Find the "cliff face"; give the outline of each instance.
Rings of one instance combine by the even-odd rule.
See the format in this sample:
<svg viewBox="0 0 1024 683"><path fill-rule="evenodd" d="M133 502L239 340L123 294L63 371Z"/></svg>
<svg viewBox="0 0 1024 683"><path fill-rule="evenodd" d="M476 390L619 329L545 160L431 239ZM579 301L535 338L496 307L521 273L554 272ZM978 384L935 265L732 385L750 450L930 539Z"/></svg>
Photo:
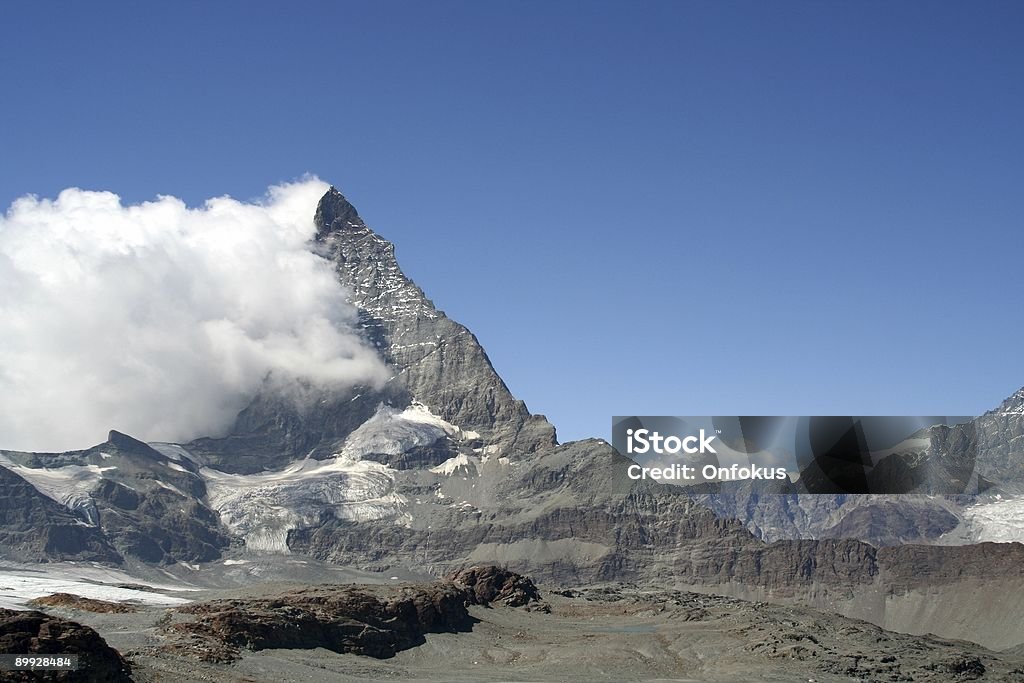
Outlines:
<svg viewBox="0 0 1024 683"><path fill-rule="evenodd" d="M108 562L115 563L122 559L106 537L96 528L85 525L66 507L41 493L25 480L4 467L0 467L0 550L15 557L36 560L54 559Z"/></svg>

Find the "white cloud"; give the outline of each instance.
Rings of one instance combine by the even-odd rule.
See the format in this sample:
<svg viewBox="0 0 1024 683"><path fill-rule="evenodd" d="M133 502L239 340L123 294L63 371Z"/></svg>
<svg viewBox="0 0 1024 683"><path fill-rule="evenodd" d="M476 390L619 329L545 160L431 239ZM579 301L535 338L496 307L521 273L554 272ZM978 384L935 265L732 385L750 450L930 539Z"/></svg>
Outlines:
<svg viewBox="0 0 1024 683"><path fill-rule="evenodd" d="M342 389L360 385L380 385L389 375L382 361L353 331L354 314L328 263L308 251L317 201L328 186L314 178L270 188L265 201L250 204L219 196L192 210L175 197L161 196L155 201L125 207L115 193L66 189L54 201L28 196L15 201L0 222L0 449L65 450L99 443L112 428L149 440L182 440L223 434L268 375Z"/></svg>

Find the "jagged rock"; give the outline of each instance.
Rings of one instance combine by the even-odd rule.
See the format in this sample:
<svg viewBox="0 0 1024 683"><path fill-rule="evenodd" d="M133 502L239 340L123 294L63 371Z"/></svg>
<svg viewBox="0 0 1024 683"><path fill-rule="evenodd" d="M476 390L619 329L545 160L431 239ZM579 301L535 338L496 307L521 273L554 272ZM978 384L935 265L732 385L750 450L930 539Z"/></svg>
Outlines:
<svg viewBox="0 0 1024 683"><path fill-rule="evenodd" d="M223 471L243 473L280 468L298 456L329 457L341 440L373 415L380 403L403 409L415 399L452 424L479 434L484 441L497 447L503 455L533 452L556 444L554 428L544 417L531 415L524 403L512 396L472 332L445 316L401 270L395 258L393 245L368 228L352 205L333 186L320 201L315 214L317 228L315 250L333 262L340 281L350 293L350 301L357 309L362 333L395 371L395 378L384 391L354 390L343 395L311 395L300 409L292 399L279 398L271 388L257 396L239 417L229 436L222 439L199 439L188 446Z"/></svg>
<svg viewBox="0 0 1024 683"><path fill-rule="evenodd" d="M488 605L495 602L514 607L520 607L541 601L540 592L529 578L517 573L491 565L476 566L454 572L448 575L446 579L469 590L475 604Z"/></svg>
<svg viewBox="0 0 1024 683"><path fill-rule="evenodd" d="M0 672L0 681L45 681L95 683L131 682L130 667L116 650L112 648L91 628L75 622L50 616L39 611L17 611L0 608L0 653L20 654L77 655L79 662L77 671L27 672Z"/></svg>

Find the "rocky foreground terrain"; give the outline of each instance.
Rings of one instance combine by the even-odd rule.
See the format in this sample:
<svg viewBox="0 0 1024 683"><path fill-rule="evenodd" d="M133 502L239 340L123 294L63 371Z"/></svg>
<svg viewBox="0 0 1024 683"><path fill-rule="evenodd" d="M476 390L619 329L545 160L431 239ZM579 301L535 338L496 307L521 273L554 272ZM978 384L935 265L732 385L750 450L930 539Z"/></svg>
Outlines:
<svg viewBox="0 0 1024 683"><path fill-rule="evenodd" d="M1023 653L997 653L971 643L893 633L867 623L804 608L778 606L706 594L618 584L561 590L539 590L528 578L489 565L467 569L436 582L382 586L358 585L268 586L246 595L211 592L184 606L167 608L135 605L132 609L65 597L43 601L51 614L2 612L3 647L18 638L49 634L49 646L90 653L88 678L51 677L47 680L224 681L363 681L386 680L457 681L808 681L917 682L988 681L1024 682ZM91 625L124 654L124 659L98 639ZM35 680L10 676L1 680Z"/></svg>

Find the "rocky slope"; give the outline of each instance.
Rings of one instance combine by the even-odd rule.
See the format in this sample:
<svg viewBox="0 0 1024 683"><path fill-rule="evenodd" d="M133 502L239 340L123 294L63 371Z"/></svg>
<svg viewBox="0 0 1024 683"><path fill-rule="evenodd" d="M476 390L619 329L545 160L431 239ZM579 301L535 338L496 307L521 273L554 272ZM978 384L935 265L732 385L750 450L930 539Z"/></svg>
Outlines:
<svg viewBox="0 0 1024 683"><path fill-rule="evenodd" d="M8 469L0 466L0 552L30 560L77 560L119 563L121 557L98 528L88 525L62 504L44 495L27 481Z"/></svg>
<svg viewBox="0 0 1024 683"><path fill-rule="evenodd" d="M9 494L0 510L10 521L0 528L0 533L15 533L27 523L34 522L38 539L4 544L4 550L20 559L29 559L41 550L50 559L86 559L118 563L126 556L150 563L201 562L216 559L232 542L217 514L206 503L206 485L197 465L173 446L165 454L120 432L111 431L107 441L86 450L55 454L0 452L0 490Z"/></svg>

